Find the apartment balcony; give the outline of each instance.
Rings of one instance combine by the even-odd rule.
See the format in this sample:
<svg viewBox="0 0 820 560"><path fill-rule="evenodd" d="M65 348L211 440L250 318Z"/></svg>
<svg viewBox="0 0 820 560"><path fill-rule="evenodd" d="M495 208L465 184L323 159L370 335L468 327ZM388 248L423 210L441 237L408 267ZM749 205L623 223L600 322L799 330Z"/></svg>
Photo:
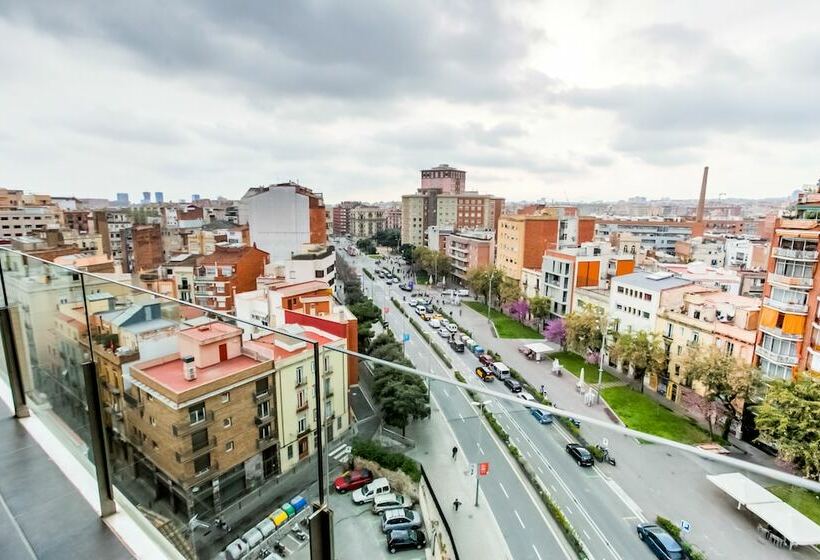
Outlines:
<svg viewBox="0 0 820 560"><path fill-rule="evenodd" d="M813 262L818 260L818 251L810 251L789 249L780 247L775 247L772 251L774 257L793 260L808 261Z"/></svg>
<svg viewBox="0 0 820 560"><path fill-rule="evenodd" d="M331 386L325 388L323 392L324 396L326 397L330 397L334 395L334 388L331 384Z"/></svg>
<svg viewBox="0 0 820 560"><path fill-rule="evenodd" d="M212 436L208 440L207 444L197 449L192 449L181 453L179 452L175 453L177 462L184 463L189 462L210 452L216 448L216 438Z"/></svg>
<svg viewBox="0 0 820 560"><path fill-rule="evenodd" d="M307 385L308 384L308 380L307 376L303 376L302 378L296 378L294 387L297 388L303 387Z"/></svg>
<svg viewBox="0 0 820 560"><path fill-rule="evenodd" d="M312 431L312 429L309 425L303 430L298 432L297 434L297 438L300 438L308 434Z"/></svg>
<svg viewBox="0 0 820 560"><path fill-rule="evenodd" d="M265 416L256 415L254 418L254 422L256 426L261 426L268 423L272 422L273 418L273 415L269 413Z"/></svg>
<svg viewBox="0 0 820 560"><path fill-rule="evenodd" d="M306 399L306 401L300 405L297 405L296 412L302 412L308 409L309 407L309 403Z"/></svg>
<svg viewBox="0 0 820 560"><path fill-rule="evenodd" d="M755 353L759 356L771 362L793 366L798 363L798 357L786 354L777 353L766 349L761 346L756 346Z"/></svg>
<svg viewBox="0 0 820 560"><path fill-rule="evenodd" d="M328 366L324 368L323 375L324 375L328 376L333 374L335 370L334 371L334 367L332 365L328 365Z"/></svg>
<svg viewBox="0 0 820 560"><path fill-rule="evenodd" d="M759 328L760 331L766 334L780 339L787 340L793 340L795 341L802 340L803 336L802 334L798 334L786 333L781 329L774 327L760 325Z"/></svg>
<svg viewBox="0 0 820 560"><path fill-rule="evenodd" d="M278 439L271 436L271 437L257 439L257 450L260 451L278 445L279 442Z"/></svg>
<svg viewBox="0 0 820 560"><path fill-rule="evenodd" d="M811 289L814 283L814 279L810 277L809 278L797 277L772 273L767 274L767 281L774 284L784 285L790 287Z"/></svg>
<svg viewBox="0 0 820 560"><path fill-rule="evenodd" d="M182 478L183 486L190 487L201 484L214 478L219 475L219 469L217 461L212 460L209 468L203 471Z"/></svg>
<svg viewBox="0 0 820 560"><path fill-rule="evenodd" d="M207 411L203 419L192 422L190 420L172 424L172 431L175 436L183 436L188 435L196 431L207 427L213 423L214 415L212 411Z"/></svg>
<svg viewBox="0 0 820 560"><path fill-rule="evenodd" d="M764 299L764 305L786 313L801 314L806 314L808 311L808 306L805 304L782 302L768 297Z"/></svg>
<svg viewBox="0 0 820 560"><path fill-rule="evenodd" d="M263 391L265 392L258 393L254 393L252 397L253 404L254 403L258 403L269 399L273 396L272 395L270 391Z"/></svg>
<svg viewBox="0 0 820 560"><path fill-rule="evenodd" d="M139 401L135 398L127 391L123 393L123 398L127 406L140 410L144 409L144 402Z"/></svg>

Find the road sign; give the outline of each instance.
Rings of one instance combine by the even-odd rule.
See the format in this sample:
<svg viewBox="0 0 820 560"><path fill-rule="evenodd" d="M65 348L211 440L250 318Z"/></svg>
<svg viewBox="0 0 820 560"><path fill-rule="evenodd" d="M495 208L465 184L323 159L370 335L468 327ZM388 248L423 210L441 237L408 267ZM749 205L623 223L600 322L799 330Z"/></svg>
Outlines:
<svg viewBox="0 0 820 560"><path fill-rule="evenodd" d="M484 477L482 476L486 476L489 472L489 462L483 462L479 464L479 476Z"/></svg>
<svg viewBox="0 0 820 560"><path fill-rule="evenodd" d="M468 466L468 470L467 472L468 476L473 477L477 476L476 475L477 465L474 463L470 463Z"/></svg>
<svg viewBox="0 0 820 560"><path fill-rule="evenodd" d="M405 343L409 341L410 340L410 336L408 333L404 333L402 338L402 342Z"/></svg>
<svg viewBox="0 0 820 560"><path fill-rule="evenodd" d="M383 312L386 314L388 314L390 310L390 308L386 306L383 308Z"/></svg>
<svg viewBox="0 0 820 560"><path fill-rule="evenodd" d="M681 520L680 523L680 527L683 532L688 533L691 531L691 526L689 522L685 520Z"/></svg>

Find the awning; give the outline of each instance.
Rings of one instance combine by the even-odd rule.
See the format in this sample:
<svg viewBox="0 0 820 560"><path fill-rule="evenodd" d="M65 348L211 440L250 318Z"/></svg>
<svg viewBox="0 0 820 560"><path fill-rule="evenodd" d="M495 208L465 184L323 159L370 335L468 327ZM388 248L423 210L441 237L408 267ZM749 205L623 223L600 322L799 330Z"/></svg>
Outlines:
<svg viewBox="0 0 820 560"><path fill-rule="evenodd" d="M784 502L774 502L750 504L748 509L767 523L784 537L791 545L808 546L820 544L820 526L807 517Z"/></svg>
<svg viewBox="0 0 820 560"><path fill-rule="evenodd" d="M820 544L820 526L804 515L761 486L740 473L728 473L719 475L707 475L707 479L721 489L783 536L793 546L803 546Z"/></svg>
<svg viewBox="0 0 820 560"><path fill-rule="evenodd" d="M525 347L536 353L547 353L551 351L550 347L543 343L531 343L525 345Z"/></svg>

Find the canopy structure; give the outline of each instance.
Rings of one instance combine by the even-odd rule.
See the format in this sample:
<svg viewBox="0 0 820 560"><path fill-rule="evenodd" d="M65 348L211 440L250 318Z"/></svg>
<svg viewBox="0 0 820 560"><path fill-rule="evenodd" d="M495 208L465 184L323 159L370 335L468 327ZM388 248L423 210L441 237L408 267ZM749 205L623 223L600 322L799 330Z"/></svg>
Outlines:
<svg viewBox="0 0 820 560"><path fill-rule="evenodd" d="M547 353L551 351L550 347L543 343L531 343L524 346L536 353Z"/></svg>
<svg viewBox="0 0 820 560"><path fill-rule="evenodd" d="M806 546L820 544L820 526L804 515L761 486L740 473L727 473L719 475L708 475L707 479L733 498L738 502L738 509L744 506L786 539L790 546Z"/></svg>

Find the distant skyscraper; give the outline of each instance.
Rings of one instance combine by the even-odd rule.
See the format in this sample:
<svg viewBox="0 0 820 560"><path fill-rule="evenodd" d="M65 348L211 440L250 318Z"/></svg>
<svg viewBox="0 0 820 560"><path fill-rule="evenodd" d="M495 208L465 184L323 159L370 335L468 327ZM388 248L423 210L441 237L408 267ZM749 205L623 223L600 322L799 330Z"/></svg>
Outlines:
<svg viewBox="0 0 820 560"><path fill-rule="evenodd" d="M125 205L129 204L129 197L128 193L117 193L117 202L120 204L125 204Z"/></svg>
<svg viewBox="0 0 820 560"><path fill-rule="evenodd" d="M155 198L155 202L158 203L163 203L164 201L164 196L163 192L154 192Z"/></svg>
<svg viewBox="0 0 820 560"><path fill-rule="evenodd" d="M200 195L198 194L192 194L191 200L193 201L191 202L195 202L200 200Z"/></svg>
<svg viewBox="0 0 820 560"><path fill-rule="evenodd" d="M145 203L149 203L150 201L150 192L144 191L142 194L142 202Z"/></svg>

